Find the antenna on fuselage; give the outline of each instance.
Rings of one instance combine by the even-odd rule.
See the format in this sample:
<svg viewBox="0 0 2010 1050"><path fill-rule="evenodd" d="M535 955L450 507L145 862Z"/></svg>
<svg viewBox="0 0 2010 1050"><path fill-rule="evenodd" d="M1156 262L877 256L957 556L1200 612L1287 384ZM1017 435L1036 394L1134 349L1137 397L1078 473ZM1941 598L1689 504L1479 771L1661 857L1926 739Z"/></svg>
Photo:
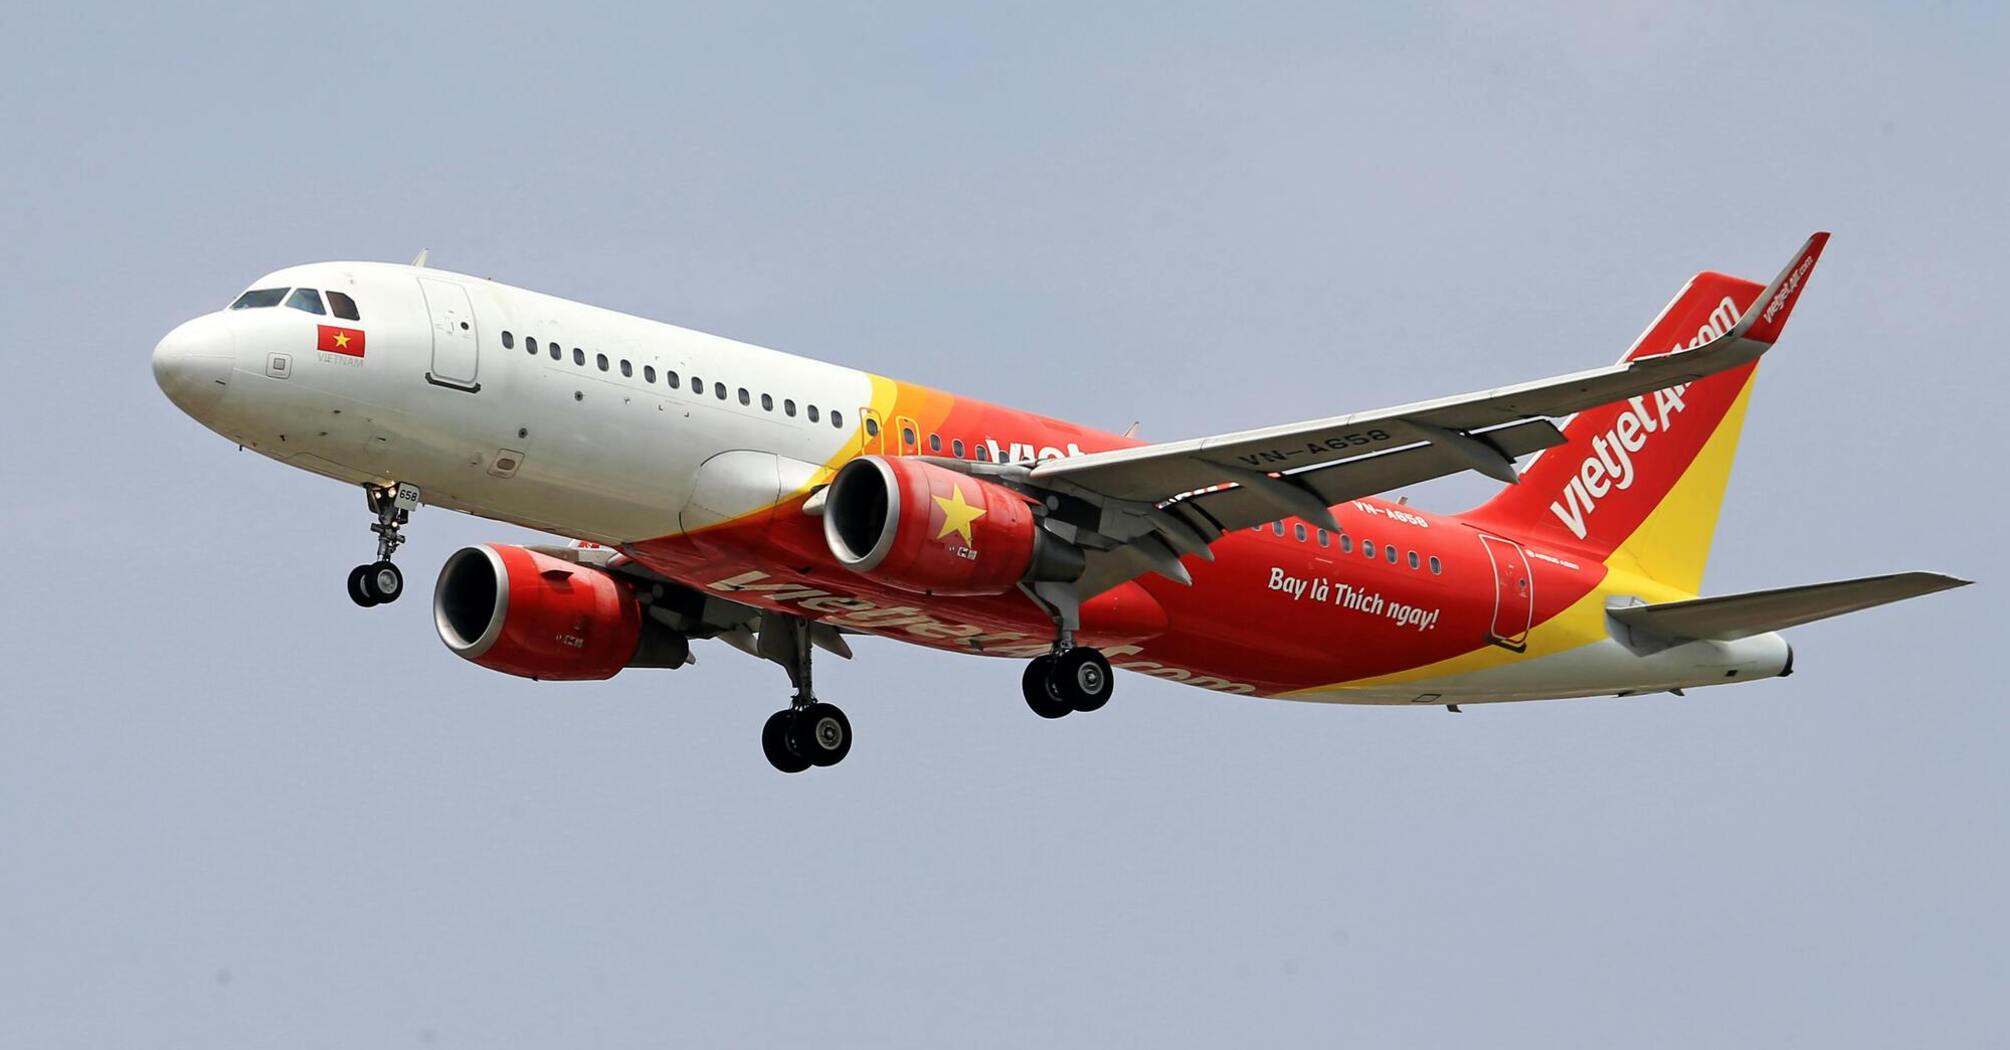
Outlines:
<svg viewBox="0 0 2010 1050"><path fill-rule="evenodd" d="M1134 437L1140 425L1140 421L1134 420L1122 435L1125 438L1129 438Z"/></svg>
<svg viewBox="0 0 2010 1050"><path fill-rule="evenodd" d="M417 268L426 268L429 255L429 248L422 248L413 259L410 265Z"/></svg>

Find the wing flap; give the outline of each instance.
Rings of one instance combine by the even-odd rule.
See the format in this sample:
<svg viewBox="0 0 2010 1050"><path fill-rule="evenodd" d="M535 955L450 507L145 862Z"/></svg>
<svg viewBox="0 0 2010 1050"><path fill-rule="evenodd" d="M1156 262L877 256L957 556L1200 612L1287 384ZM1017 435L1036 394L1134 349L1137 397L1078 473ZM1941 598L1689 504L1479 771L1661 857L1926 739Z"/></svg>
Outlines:
<svg viewBox="0 0 2010 1050"><path fill-rule="evenodd" d="M1610 609L1608 615L1630 628L1665 638L1729 641L1779 630L1961 586L1973 582L1931 572L1909 572L1857 579L1822 583L1740 594Z"/></svg>

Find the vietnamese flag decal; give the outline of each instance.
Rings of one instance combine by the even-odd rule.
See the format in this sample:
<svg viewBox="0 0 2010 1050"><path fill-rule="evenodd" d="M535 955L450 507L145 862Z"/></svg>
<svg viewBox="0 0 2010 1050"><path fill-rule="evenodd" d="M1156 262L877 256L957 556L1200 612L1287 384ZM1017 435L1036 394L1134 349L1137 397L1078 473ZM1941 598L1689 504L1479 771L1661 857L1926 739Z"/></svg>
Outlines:
<svg viewBox="0 0 2010 1050"><path fill-rule="evenodd" d="M320 324L317 328L317 350L360 358L365 355L365 333L361 330Z"/></svg>

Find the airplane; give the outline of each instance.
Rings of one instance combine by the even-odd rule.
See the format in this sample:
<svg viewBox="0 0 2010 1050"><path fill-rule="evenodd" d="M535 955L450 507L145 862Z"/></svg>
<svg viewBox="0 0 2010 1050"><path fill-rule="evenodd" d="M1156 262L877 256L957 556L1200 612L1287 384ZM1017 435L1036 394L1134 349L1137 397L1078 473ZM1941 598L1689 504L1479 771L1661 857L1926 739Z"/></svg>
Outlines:
<svg viewBox="0 0 2010 1050"><path fill-rule="evenodd" d="M946 651L1023 660L1022 697L1044 719L1095 711L1112 699L1115 669L1228 694L1302 701L1417 706L1662 693L1790 675L1795 663L1782 629L1969 583L1940 573L1915 572L1704 597L1701 580L1758 363L1779 337L1829 238L1816 232L1769 285L1707 271L1691 278L1615 365L1451 397L1194 439L1153 443L424 265L325 261L266 274L226 306L172 328L151 355L156 381L175 406L233 444L364 490L378 555L349 573L348 595L363 608L398 600L405 586L394 556L421 502L566 537L565 544L465 546L447 558L432 593L436 632L451 652L485 668L541 681L603 680L627 668L691 665L693 641L716 640L785 669L794 694L760 731L766 759L788 774L838 764L853 746L849 717L813 691L812 653L852 658L850 638L871 635ZM1463 514L1434 514L1385 493L1467 471L1504 483L1499 494Z"/></svg>

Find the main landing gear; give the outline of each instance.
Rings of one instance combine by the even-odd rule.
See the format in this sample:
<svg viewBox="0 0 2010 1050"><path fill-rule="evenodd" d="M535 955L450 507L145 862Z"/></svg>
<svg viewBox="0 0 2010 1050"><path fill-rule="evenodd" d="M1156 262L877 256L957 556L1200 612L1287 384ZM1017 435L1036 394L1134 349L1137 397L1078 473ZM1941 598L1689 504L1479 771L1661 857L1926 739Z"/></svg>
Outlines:
<svg viewBox="0 0 2010 1050"><path fill-rule="evenodd" d="M1113 676L1107 659L1093 647L1071 646L1029 661L1022 678L1022 690L1028 706L1041 717L1051 719L1060 718L1072 712L1096 711L1107 703L1113 693Z"/></svg>
<svg viewBox="0 0 2010 1050"><path fill-rule="evenodd" d="M814 766L832 766L843 760L852 746L852 728L841 708L815 700L811 675L811 627L806 620L772 614L763 617L759 643L763 655L784 665L796 690L789 708L772 714L765 724L761 736L763 750L771 765L783 773L800 773Z"/></svg>
<svg viewBox="0 0 2010 1050"><path fill-rule="evenodd" d="M1095 648L1075 645L1075 633L1080 627L1080 597L1072 584L1043 582L1026 585L1027 593L1052 616L1057 630L1052 651L1029 662L1022 677L1022 692L1029 707L1043 718L1056 719L1073 712L1097 711L1107 703L1113 692L1113 672L1107 659Z"/></svg>
<svg viewBox="0 0 2010 1050"><path fill-rule="evenodd" d="M351 569L348 578L348 594L356 604L366 608L394 601L403 594L403 573L390 561L397 548L403 544L402 527L409 522L410 514L418 506L420 491L417 486L401 483L394 486L365 485L368 506L378 519L370 528L378 537L378 561Z"/></svg>

